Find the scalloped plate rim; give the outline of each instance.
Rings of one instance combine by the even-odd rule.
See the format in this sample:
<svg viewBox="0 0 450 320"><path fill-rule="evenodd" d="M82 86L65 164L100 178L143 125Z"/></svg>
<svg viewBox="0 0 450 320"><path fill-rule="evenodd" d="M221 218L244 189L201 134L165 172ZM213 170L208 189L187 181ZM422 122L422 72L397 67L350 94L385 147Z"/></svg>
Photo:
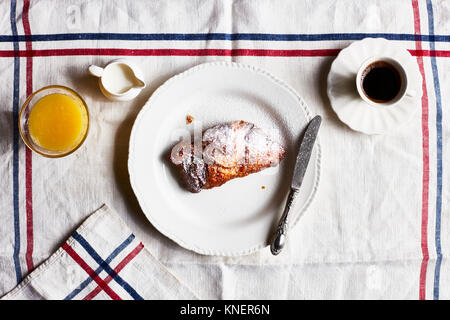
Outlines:
<svg viewBox="0 0 450 320"><path fill-rule="evenodd" d="M143 117L145 113L151 110L150 105L159 95L170 87L171 83L188 76L190 74L204 68L218 66L223 66L235 68L244 68L257 73L266 77L276 84L281 86L298 101L300 109L304 114L308 122L312 119L310 112L306 104L299 94L291 87L283 81L264 70L255 66L235 62L218 61L199 64L171 77L158 87L146 102L137 116L131 131L129 145L128 170L130 178L130 182L139 204L146 217L158 231L185 249L204 255L227 256L231 257L245 255L253 253L268 246L268 243L261 244L242 250L220 250L202 248L185 241L170 232L159 223L150 213L146 212L146 208L140 196L140 191L135 181L134 172L131 168L133 164L134 142L136 133ZM320 178L322 153L321 152L320 137L318 137L315 145L316 151L316 161L314 169L314 184L309 196L304 205L299 211L291 224L291 229L295 226L302 215L307 211L316 195L319 186Z"/></svg>

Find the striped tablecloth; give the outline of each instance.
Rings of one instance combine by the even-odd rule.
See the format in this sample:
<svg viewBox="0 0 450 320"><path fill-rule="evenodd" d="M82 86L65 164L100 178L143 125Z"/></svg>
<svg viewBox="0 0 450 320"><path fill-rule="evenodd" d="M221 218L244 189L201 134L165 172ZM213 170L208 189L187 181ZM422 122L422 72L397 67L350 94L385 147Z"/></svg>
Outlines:
<svg viewBox="0 0 450 320"><path fill-rule="evenodd" d="M450 172L445 168L450 150L450 118L446 111L450 97L450 2L425 0L369 1L348 0L236 1L94 1L6 0L0 2L0 100L0 295L12 290L21 279L51 255L89 214L106 202L114 208L152 254L200 298L378 298L435 299L450 298L448 253L450 249L449 191ZM301 94L313 113L324 116L321 134L323 168L320 188L313 204L292 234L288 248L276 258L267 249L249 256L228 258L201 256L183 249L161 235L144 217L131 190L127 170L127 148L132 124L139 110L155 89L170 77L199 63L219 60L236 61L261 67L287 82ZM352 131L337 119L326 96L326 77L331 63L341 48L366 37L382 37L396 42L415 56L423 79L422 110L410 125L390 136L368 136ZM71 156L56 161L31 154L20 139L17 123L20 106L31 92L49 84L67 85L84 96L90 109L91 129L84 146ZM99 92L97 81L85 72L90 64L102 65L119 56L130 56L144 68L148 87L132 102L109 102Z"/></svg>
<svg viewBox="0 0 450 320"><path fill-rule="evenodd" d="M198 299L188 288L171 274L161 263L157 261L114 211L105 204L84 221L61 246L58 250L23 279L17 287L0 299L4 300L75 300L110 299L114 300L175 299L186 299L193 300Z"/></svg>

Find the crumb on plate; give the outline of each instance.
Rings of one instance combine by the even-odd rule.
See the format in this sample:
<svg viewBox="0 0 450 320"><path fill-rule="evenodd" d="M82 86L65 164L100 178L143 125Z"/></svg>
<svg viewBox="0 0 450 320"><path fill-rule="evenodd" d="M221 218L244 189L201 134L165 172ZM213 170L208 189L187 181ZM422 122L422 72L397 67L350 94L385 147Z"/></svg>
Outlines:
<svg viewBox="0 0 450 320"><path fill-rule="evenodd" d="M191 124L193 122L194 118L193 116L189 115L187 115L186 120L186 124Z"/></svg>

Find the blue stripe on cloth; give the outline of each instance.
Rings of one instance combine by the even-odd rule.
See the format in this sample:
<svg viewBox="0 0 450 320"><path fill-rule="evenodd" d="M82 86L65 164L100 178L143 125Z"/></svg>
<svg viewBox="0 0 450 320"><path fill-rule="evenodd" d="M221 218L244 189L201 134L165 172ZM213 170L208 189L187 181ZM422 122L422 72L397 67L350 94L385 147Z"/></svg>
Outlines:
<svg viewBox="0 0 450 320"><path fill-rule="evenodd" d="M257 33L151 33L147 34L143 33L64 33L62 34L34 34L30 36L20 35L0 35L0 42L49 41L97 40L117 40L140 41L198 41L221 40L233 41L238 40L265 41L327 41L350 40L358 40L369 37L374 38L380 37L390 40L415 41L432 42L450 42L450 35L421 35L398 33L335 33L313 34L279 34Z"/></svg>
<svg viewBox="0 0 450 320"><path fill-rule="evenodd" d="M13 257L17 284L22 280L22 274L19 258L20 248L20 235L19 212L19 130L18 126L19 110L19 88L20 66L20 58L15 55L14 60L13 98L13 110L12 114L13 128L13 201L14 223L14 246ZM16 0L11 0L10 5L10 23L13 36L17 36L16 15ZM13 44L14 51L19 51L19 43L15 40Z"/></svg>
<svg viewBox="0 0 450 320"><path fill-rule="evenodd" d="M107 262L103 260L100 256L88 242L79 233L75 232L72 236L75 240L79 242L81 245L98 264L104 270L121 286L136 300L143 300L143 298L124 280L111 268Z"/></svg>
<svg viewBox="0 0 450 320"><path fill-rule="evenodd" d="M109 264L117 255L121 252L133 241L135 237L134 234L132 234L120 244L107 258L105 262ZM70 300L72 299L85 288L93 281L93 277L89 277L84 281L75 289L68 295L63 299L65 300ZM102 267L98 267L95 271L95 274L99 274L102 270Z"/></svg>
<svg viewBox="0 0 450 320"><path fill-rule="evenodd" d="M436 102L436 124L437 146L437 178L436 201L435 242L437 259L435 267L433 296L435 300L439 299L440 268L442 259L441 236L441 224L442 202L442 108L441 95L436 57L431 54L431 64L434 82ZM429 27L429 35L434 35L434 19L432 3L430 0L427 0L428 21ZM432 40L430 43L430 48L433 52L435 49L435 44Z"/></svg>

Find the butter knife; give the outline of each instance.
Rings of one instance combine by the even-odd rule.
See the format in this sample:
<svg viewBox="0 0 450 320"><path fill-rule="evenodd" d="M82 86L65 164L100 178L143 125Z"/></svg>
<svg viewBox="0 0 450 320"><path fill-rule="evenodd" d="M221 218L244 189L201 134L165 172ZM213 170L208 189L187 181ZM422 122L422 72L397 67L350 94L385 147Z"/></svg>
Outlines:
<svg viewBox="0 0 450 320"><path fill-rule="evenodd" d="M273 255L278 255L285 245L287 238L288 224L289 212L299 192L310 158L322 119L321 116L315 116L308 124L303 138L301 142L295 165L293 177L292 176L291 188L287 200L284 211L281 217L276 231L271 241L270 248Z"/></svg>

